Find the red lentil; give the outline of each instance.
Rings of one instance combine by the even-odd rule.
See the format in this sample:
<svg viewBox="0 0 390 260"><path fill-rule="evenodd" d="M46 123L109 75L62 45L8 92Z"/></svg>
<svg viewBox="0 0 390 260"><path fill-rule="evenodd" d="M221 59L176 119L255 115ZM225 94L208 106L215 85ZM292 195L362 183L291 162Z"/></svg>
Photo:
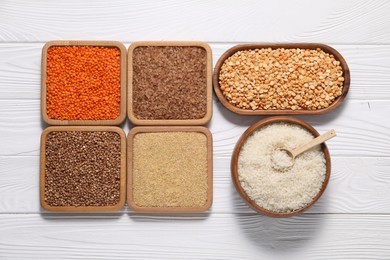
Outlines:
<svg viewBox="0 0 390 260"><path fill-rule="evenodd" d="M119 116L120 102L120 52L118 48L89 46L53 46L48 49L47 58L47 77L46 81L47 93L47 114L49 118L61 120L110 120L115 119Z"/></svg>

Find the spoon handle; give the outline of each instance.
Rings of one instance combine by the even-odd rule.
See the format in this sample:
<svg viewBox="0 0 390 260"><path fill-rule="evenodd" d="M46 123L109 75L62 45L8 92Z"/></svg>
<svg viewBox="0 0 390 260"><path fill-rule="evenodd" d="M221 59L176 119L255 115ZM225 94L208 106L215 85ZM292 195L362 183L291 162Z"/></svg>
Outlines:
<svg viewBox="0 0 390 260"><path fill-rule="evenodd" d="M294 158L300 154L319 144L320 144L336 136L336 134L335 130L332 129L324 134L317 137L308 143L297 148L291 151L291 153Z"/></svg>

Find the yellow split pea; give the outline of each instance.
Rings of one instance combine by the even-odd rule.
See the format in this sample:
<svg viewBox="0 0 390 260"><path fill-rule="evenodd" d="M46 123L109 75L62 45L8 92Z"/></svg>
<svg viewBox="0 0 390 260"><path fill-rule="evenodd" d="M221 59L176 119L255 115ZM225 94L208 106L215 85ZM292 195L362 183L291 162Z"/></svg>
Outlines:
<svg viewBox="0 0 390 260"><path fill-rule="evenodd" d="M325 52L318 48L314 50L308 49L288 49L280 48L276 49L266 48L261 49L245 50L236 52L225 61L221 68L219 79L220 87L225 98L232 104L241 109L264 110L286 109L293 110L314 110L326 108L334 102L342 93L343 84L344 80L342 68L339 61L336 60L333 55Z"/></svg>

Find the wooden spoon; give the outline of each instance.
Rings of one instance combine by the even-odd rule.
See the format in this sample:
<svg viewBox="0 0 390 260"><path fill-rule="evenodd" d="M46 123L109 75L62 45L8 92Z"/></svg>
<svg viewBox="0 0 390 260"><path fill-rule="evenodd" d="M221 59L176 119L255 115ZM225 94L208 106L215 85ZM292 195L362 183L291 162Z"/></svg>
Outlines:
<svg viewBox="0 0 390 260"><path fill-rule="evenodd" d="M315 146L320 144L336 136L336 132L332 129L324 134L317 137L312 140L308 143L301 146L293 150L281 147L280 148L276 148L273 155L274 155L281 152L287 155L290 159L286 164L286 160L282 162L277 160L276 156L272 156L273 166L271 166L275 169L280 170L286 170L290 168L294 165L295 161L295 158L299 155Z"/></svg>

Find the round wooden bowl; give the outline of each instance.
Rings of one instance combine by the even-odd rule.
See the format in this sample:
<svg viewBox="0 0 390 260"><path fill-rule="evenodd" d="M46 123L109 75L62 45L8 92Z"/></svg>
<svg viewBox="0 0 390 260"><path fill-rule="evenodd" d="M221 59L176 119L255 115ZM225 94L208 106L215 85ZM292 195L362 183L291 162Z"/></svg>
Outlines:
<svg viewBox="0 0 390 260"><path fill-rule="evenodd" d="M244 115L303 115L307 114L311 115L316 114L323 114L331 111L338 107L345 99L349 90L350 82L350 73L349 68L345 60L341 54L333 48L325 44L309 43L292 43L288 44L249 44L237 45L227 50L220 58L216 64L213 76L213 82L214 92L224 107L237 114ZM220 89L219 80L219 76L221 68L226 59L233 55L235 53L242 50L257 49L261 49L263 48L270 48L275 49L279 48L292 49L296 48L307 49L315 49L319 48L328 53L333 55L336 60L339 61L343 71L344 82L341 96L340 96L327 108L315 110L292 110L288 109L282 110L281 109L275 110L256 110L239 108L230 103L225 97Z"/></svg>
<svg viewBox="0 0 390 260"><path fill-rule="evenodd" d="M235 186L237 190L240 195L249 206L256 211L263 214L273 217L288 217L296 215L304 211L309 208L320 198L324 191L328 183L330 176L331 164L329 152L324 142L321 146L325 156L326 164L326 175L324 181L320 190L318 194L314 197L312 201L304 207L294 211L286 213L281 213L268 210L258 205L252 200L251 200L242 187L238 175L238 159L241 149L248 137L252 135L254 131L255 131L268 124L282 122L299 125L307 130L312 133L316 138L319 134L312 126L305 122L299 119L287 116L277 116L273 117L267 118L256 123L247 129L242 135L238 141L234 149L231 162L231 167L232 179Z"/></svg>

